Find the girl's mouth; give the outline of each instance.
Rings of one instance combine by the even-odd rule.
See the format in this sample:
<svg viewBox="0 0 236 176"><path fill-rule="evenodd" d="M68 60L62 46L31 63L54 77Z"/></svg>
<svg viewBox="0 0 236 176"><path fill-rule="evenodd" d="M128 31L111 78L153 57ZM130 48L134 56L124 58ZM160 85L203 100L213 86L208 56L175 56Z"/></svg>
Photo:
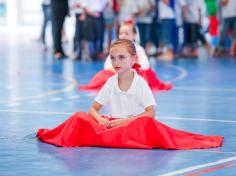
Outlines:
<svg viewBox="0 0 236 176"><path fill-rule="evenodd" d="M117 66L116 65L115 70L119 70L121 68Z"/></svg>

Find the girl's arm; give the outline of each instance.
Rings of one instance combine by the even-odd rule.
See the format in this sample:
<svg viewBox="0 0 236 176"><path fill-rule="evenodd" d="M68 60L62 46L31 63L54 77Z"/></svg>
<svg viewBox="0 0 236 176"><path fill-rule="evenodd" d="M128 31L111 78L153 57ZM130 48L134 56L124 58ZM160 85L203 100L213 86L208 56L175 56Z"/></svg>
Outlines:
<svg viewBox="0 0 236 176"><path fill-rule="evenodd" d="M152 105L150 106L149 106L145 108L145 112L142 113L135 116L132 116L125 119L119 119L110 121L110 127L114 127L119 126L135 119L141 117L150 117L154 118L155 117L155 113L154 106Z"/></svg>
<svg viewBox="0 0 236 176"><path fill-rule="evenodd" d="M89 110L89 114L94 117L97 122L101 125L105 127L109 127L109 120L102 117L99 113L99 111L102 107L103 106L95 101Z"/></svg>
<svg viewBox="0 0 236 176"><path fill-rule="evenodd" d="M144 112L133 117L130 118L146 117L150 117L154 118L155 116L155 114L154 105L153 105L146 107Z"/></svg>

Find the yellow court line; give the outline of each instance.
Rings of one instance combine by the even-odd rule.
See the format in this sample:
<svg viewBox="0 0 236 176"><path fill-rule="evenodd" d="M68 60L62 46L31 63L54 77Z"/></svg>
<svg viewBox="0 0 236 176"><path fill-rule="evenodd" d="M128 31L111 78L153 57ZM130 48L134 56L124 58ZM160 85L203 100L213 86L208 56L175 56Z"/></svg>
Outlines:
<svg viewBox="0 0 236 176"><path fill-rule="evenodd" d="M58 94L63 92L67 92L71 90L75 87L76 84L77 86L77 81L75 79L67 77L64 77L64 79L69 80L72 82L66 87L62 89L56 90L51 90L45 93L37 95L27 97L17 98L19 99L6 100L2 100L1 99L0 104L10 103L13 103L26 100L33 100L37 99L51 95L53 95Z"/></svg>

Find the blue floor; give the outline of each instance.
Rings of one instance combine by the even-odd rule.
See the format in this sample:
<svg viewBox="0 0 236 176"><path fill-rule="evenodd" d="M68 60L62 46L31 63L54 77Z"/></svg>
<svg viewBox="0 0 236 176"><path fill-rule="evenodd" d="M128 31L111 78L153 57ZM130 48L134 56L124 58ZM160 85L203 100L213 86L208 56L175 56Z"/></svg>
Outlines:
<svg viewBox="0 0 236 176"><path fill-rule="evenodd" d="M203 59L179 59L172 62L160 62L151 57L151 65L161 79L172 82L174 86L174 90L156 93L155 97L157 102L156 113L156 119L175 128L208 135L223 135L225 139L223 147L211 149L178 151L158 150L115 149L86 147L82 148L60 148L40 142L34 137L38 128L52 128L62 122L74 112L79 111L87 111L93 101L96 94L91 92L78 91L77 85L87 83L95 73L104 67L102 62L77 62L70 60L57 61L52 58L50 52L44 54L36 44L17 44L11 45L0 43L0 119L0 176L30 175L41 176L57 175L116 176L124 175L131 176L154 176L161 175L165 176L180 175L220 175L235 176L236 170L236 74L236 59L223 58L219 59L213 58L207 60Z"/></svg>

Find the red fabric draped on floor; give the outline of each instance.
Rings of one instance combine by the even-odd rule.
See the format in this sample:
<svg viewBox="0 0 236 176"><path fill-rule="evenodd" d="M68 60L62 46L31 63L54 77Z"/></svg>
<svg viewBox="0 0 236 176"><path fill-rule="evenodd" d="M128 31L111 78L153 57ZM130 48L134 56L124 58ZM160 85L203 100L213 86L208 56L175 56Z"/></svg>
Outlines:
<svg viewBox="0 0 236 176"><path fill-rule="evenodd" d="M161 81L156 77L155 72L151 69L147 69L149 70L136 70L138 74L144 78L150 86L151 90L155 91L162 90L168 90L172 89L173 85L169 83L165 83ZM100 90L105 83L109 78L115 74L113 71L109 70L103 70L99 72L98 72L87 85L79 86L79 89L82 90L93 90L97 91Z"/></svg>
<svg viewBox="0 0 236 176"><path fill-rule="evenodd" d="M136 148L149 149L153 148L168 149L188 149L207 148L218 147L222 145L223 140L223 136L208 136L177 130L169 127L159 122L152 118L148 117L141 117L128 122L120 126L108 129L100 126L94 119L93 117L88 114L84 112L79 112L74 114L68 119L60 125L55 128L51 130L45 129L39 129L37 134L38 138L47 143L65 147L86 146L108 147L119 148Z"/></svg>

